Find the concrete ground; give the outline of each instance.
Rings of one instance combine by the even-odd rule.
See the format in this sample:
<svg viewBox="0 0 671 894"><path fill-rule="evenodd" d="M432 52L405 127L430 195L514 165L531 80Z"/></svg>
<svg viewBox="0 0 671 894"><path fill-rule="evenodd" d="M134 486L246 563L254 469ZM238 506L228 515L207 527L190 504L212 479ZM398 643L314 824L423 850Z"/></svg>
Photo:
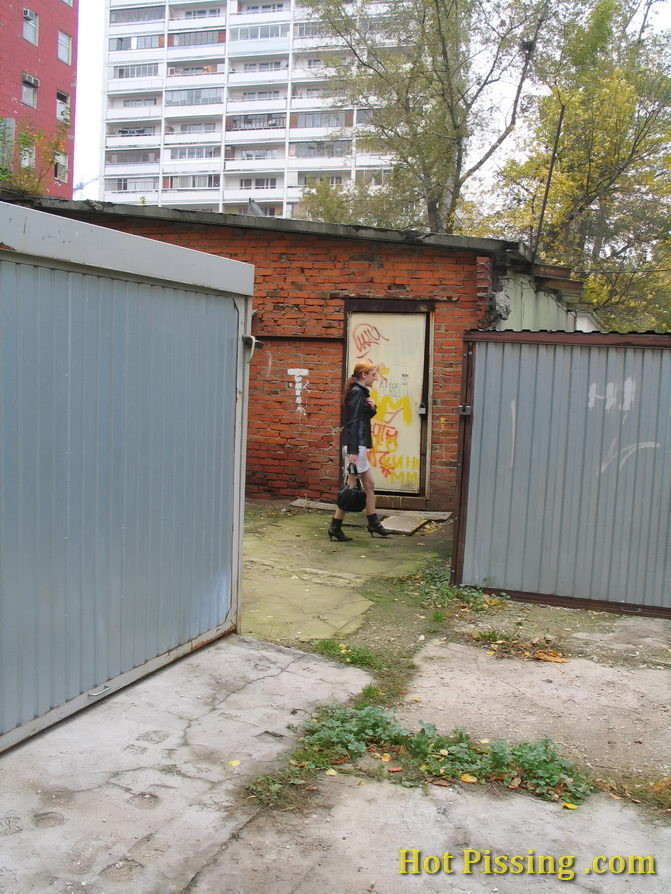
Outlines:
<svg viewBox="0 0 671 894"><path fill-rule="evenodd" d="M267 894L402 894L406 891L527 894L575 889L593 894L658 894L671 890L671 827L666 817L599 793L573 812L522 794L483 786L413 789L342 773L322 777L306 811L267 812L248 796L245 786L258 775L285 765L303 719L320 703L348 700L370 679L363 671L282 646L232 635L187 657L0 756L0 893L89 891L98 894ZM418 658L419 670L402 709L407 724L425 718L447 731L458 722L490 734L499 721L501 733L566 732L566 739L598 749L611 760L604 717L633 713L639 740L665 735L663 712L645 698L652 685L647 677L624 691L622 682L632 669L659 674L662 696L669 669L662 663L641 669L639 657L654 646L657 661L666 653L671 623L630 619L620 628L617 617L583 619L574 614L576 642L588 643L595 655L555 666L489 656L478 646L453 641L457 630L430 638ZM246 548L244 631L290 642L365 631L373 582L410 570L423 553L435 554L437 534L371 541L365 531L352 529L354 544L331 544L325 537L326 515L251 512ZM452 874L399 874L400 850L432 855L453 854ZM620 873L620 860L604 875L591 862L598 856L653 856L657 874ZM535 873L488 874L487 853L523 857ZM562 694L569 679L577 706L572 720ZM617 645L623 638L637 661L619 667L613 656L630 654ZM660 771L665 764L645 744L645 765ZM520 608L503 611L498 623L515 625ZM467 850L481 854L469 875L463 869ZM595 663L607 670L606 678L594 681ZM539 867L539 854L555 859ZM563 726L552 726L556 714L564 718Z"/></svg>

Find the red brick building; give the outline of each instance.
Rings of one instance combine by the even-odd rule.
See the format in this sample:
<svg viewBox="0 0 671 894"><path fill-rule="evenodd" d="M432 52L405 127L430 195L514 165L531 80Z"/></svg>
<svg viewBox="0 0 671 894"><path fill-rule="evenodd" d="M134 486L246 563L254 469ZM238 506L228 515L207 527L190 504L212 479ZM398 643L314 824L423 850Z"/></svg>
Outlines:
<svg viewBox="0 0 671 894"><path fill-rule="evenodd" d="M76 78L78 0L2 0L0 22L0 116L3 120L0 146L3 164L33 166L42 173L41 189L54 196L71 199L73 192L74 129ZM64 130L63 152L54 157L51 152L37 150L36 158L29 152L19 150L21 135L28 129L41 132L46 143Z"/></svg>
<svg viewBox="0 0 671 894"><path fill-rule="evenodd" d="M42 199L31 203L38 209L75 217L96 224L255 264L253 335L258 341L251 363L247 465L248 497L334 499L340 476L341 391L347 375L357 358L369 358L380 364L381 376L375 395L380 410L373 422L374 448L370 455L382 507L448 509L454 507L464 331L493 325L500 285L522 277L527 294L532 285L567 318L573 316L549 292L553 271L545 266L542 281L536 275L522 245L505 241L448 236L162 208ZM568 294L570 283L556 283Z"/></svg>

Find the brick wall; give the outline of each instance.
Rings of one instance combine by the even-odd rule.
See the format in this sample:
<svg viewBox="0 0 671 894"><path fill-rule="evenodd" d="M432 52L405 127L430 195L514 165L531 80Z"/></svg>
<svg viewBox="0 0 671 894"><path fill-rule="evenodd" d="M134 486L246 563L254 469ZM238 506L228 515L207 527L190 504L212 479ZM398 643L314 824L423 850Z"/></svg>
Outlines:
<svg viewBox="0 0 671 894"><path fill-rule="evenodd" d="M345 375L345 305L383 299L392 313L396 301L435 301L430 456L430 496L381 498L379 505L414 508L450 509L454 506L462 358L464 330L486 326L492 274L491 258L478 256L474 251L441 249L414 244L400 244L251 228L186 224L181 221L91 214L85 216L89 222L252 263L256 268L253 333L264 345L256 351L251 368L247 477L247 496L259 498L290 498L301 495L333 501L339 480L340 397ZM297 382L289 370L308 370L308 382Z"/></svg>

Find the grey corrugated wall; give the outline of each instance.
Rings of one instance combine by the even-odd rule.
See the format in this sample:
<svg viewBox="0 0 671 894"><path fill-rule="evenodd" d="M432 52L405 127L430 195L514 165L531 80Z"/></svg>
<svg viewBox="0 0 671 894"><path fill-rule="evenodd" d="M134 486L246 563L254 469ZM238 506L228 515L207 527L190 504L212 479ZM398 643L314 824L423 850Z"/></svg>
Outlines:
<svg viewBox="0 0 671 894"><path fill-rule="evenodd" d="M558 595L658 607L671 607L671 415L667 406L671 387L671 350L568 345L477 343L476 350L469 488L462 582L522 592Z"/></svg>
<svg viewBox="0 0 671 894"><path fill-rule="evenodd" d="M0 516L0 735L230 620L233 538L239 534L233 521L234 451L239 334L238 311L232 298L156 284L0 259L0 484L3 504Z"/></svg>

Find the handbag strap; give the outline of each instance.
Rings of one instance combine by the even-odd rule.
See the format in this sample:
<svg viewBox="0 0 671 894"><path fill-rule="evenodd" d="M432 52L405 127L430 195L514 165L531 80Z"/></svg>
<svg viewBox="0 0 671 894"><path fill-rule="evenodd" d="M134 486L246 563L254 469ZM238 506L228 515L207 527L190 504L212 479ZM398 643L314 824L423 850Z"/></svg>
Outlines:
<svg viewBox="0 0 671 894"><path fill-rule="evenodd" d="M347 478L349 474L354 475L356 480L355 485L356 488L362 490L362 486L357 467L354 463L349 463L346 471L344 475L344 479L345 485L347 482Z"/></svg>

